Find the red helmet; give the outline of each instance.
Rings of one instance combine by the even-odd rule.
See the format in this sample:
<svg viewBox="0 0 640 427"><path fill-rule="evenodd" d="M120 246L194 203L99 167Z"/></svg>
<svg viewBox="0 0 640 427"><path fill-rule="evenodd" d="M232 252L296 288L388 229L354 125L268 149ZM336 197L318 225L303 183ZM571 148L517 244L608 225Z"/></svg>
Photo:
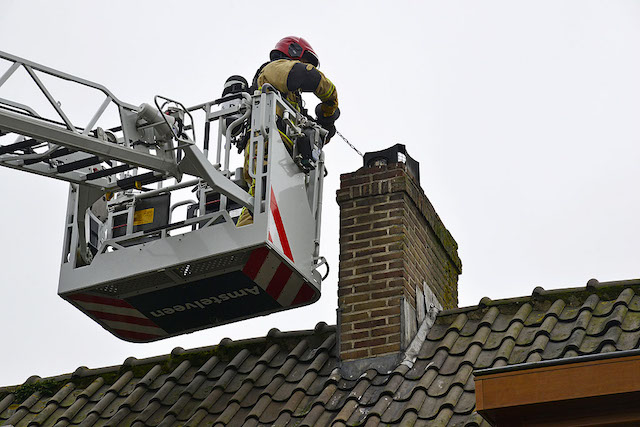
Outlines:
<svg viewBox="0 0 640 427"><path fill-rule="evenodd" d="M270 60L282 59L284 54L284 56L292 59L310 63L316 67L319 67L319 60L312 47L306 40L301 37L289 36L280 40L270 54Z"/></svg>

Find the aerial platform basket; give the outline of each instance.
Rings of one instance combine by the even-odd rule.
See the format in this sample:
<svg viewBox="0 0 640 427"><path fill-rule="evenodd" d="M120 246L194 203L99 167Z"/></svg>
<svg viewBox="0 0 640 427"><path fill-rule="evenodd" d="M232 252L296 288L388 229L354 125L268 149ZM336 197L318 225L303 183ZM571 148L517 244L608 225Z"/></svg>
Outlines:
<svg viewBox="0 0 640 427"><path fill-rule="evenodd" d="M0 79L0 86L20 67L25 67L63 121L42 117L27 105L0 98L0 138L19 137L11 144L0 144L0 165L70 182L65 234L58 293L114 335L127 341L147 342L313 303L319 299L322 276L317 269L327 262L318 254L323 180L325 173L322 146L326 131L294 110L277 92L267 87L253 94L240 91L224 98L188 108L174 101L156 96L156 108L143 103L139 108L120 101L104 87L1 52L0 57L14 64ZM38 77L41 72L93 88L105 94L105 101L87 127L76 127ZM249 152L248 172L256 186L249 192L241 167L231 171L232 144L244 141ZM307 139L316 155L315 167L302 168L295 161L297 140ZM105 130L93 127L109 102L117 105L121 122L119 126ZM197 145L192 113L205 112L203 150ZM215 163L208 161L210 125L218 123ZM252 213L252 224L237 226L238 216L243 209ZM188 213L180 219L176 212L185 205Z"/></svg>

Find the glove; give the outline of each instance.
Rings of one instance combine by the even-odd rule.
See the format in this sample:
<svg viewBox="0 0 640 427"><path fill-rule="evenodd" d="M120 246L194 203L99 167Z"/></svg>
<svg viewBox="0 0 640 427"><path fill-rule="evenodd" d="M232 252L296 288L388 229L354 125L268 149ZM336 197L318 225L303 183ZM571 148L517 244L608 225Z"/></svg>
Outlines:
<svg viewBox="0 0 640 427"><path fill-rule="evenodd" d="M316 122L321 126L329 132L326 138L327 144L330 140L336 133L335 121L339 118L340 114L339 108L337 108L335 112L331 116L325 117L321 107L322 107L322 104L318 104L315 109L315 112L317 117Z"/></svg>
<svg viewBox="0 0 640 427"><path fill-rule="evenodd" d="M331 116L325 117L321 107L322 107L322 104L318 104L315 109L315 113L317 117L316 122L326 129L328 130L326 126L333 125L340 115L340 111L338 107Z"/></svg>
<svg viewBox="0 0 640 427"><path fill-rule="evenodd" d="M336 134L336 128L334 124L330 124L332 125L322 125L322 127L326 129L328 132L328 134L326 138L326 143L328 143L332 137Z"/></svg>

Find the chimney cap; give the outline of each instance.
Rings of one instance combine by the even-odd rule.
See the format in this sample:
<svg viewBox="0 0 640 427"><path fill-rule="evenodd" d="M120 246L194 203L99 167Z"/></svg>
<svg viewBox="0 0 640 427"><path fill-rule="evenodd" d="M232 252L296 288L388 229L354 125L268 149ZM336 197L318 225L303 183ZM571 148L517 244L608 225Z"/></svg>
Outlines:
<svg viewBox="0 0 640 427"><path fill-rule="evenodd" d="M419 172L419 163L410 156L409 155L404 144L397 144L386 149L374 152L368 152L364 154L364 166L366 167L383 166L395 163L405 163L409 171L419 184L420 179Z"/></svg>

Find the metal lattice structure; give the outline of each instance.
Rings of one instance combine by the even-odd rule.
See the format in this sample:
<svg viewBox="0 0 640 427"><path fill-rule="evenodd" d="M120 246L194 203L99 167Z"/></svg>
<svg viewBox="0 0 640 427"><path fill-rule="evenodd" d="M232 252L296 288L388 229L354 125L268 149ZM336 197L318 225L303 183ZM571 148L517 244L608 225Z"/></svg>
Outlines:
<svg viewBox="0 0 640 427"><path fill-rule="evenodd" d="M25 70L55 111L54 117L39 115L32 106L0 97L0 166L70 182L58 293L113 334L128 341L146 342L312 303L320 297L321 276L317 269L327 262L318 254L323 180L325 173L322 149L326 131L291 107L278 93L267 85L253 94L241 92L188 108L176 101L156 95L155 106L144 104L138 107L121 101L105 87L0 51L0 57L11 65L0 78L0 88L20 69ZM43 74L100 92L105 98L84 127L75 124L42 80ZM317 157L313 168L302 168L295 161L297 140L306 138ZM236 144L244 144L249 154L248 171L231 167ZM106 109L116 107L120 123L106 129L96 126ZM197 144L193 114L204 114L203 143ZM237 226L238 217L243 209L251 212L252 224ZM211 128L217 126L217 141L210 146ZM178 207L187 206L187 214L180 218L176 213ZM255 188L250 191L246 176L250 175Z"/></svg>

